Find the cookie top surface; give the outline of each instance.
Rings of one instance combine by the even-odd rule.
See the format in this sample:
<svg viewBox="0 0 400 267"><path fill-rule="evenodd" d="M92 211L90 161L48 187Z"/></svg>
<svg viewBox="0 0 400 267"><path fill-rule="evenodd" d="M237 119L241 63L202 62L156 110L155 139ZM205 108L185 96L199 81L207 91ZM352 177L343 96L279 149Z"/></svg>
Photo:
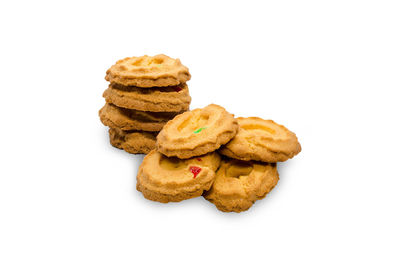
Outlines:
<svg viewBox="0 0 400 267"><path fill-rule="evenodd" d="M295 134L283 126L278 124L271 120L265 120L255 117L250 117L248 118L237 118L239 125L239 129L238 133L230 142L220 149L220 153L232 158L244 160L254 160L266 162L273 162L284 161L296 155L301 151L301 147Z"/></svg>
<svg viewBox="0 0 400 267"><path fill-rule="evenodd" d="M160 131L167 121L173 118L178 113L160 112L147 112L135 110L120 108L112 104L106 103L103 108L99 111L99 115L101 120L103 124L112 128L118 128L122 130Z"/></svg>
<svg viewBox="0 0 400 267"><path fill-rule="evenodd" d="M139 168L138 177L138 181L143 186L150 190L163 194L174 195L184 192L190 192L198 189L205 185L210 186L210 183L215 179L215 170L219 167L220 157L216 152L201 156L185 160L174 158L169 158L153 149L145 158Z"/></svg>
<svg viewBox="0 0 400 267"><path fill-rule="evenodd" d="M230 140L236 135L238 128L237 122L233 115L227 112L223 107L213 104L201 109L197 109L180 114L166 124L157 137L157 150L167 156L175 156L179 158L189 158L195 156L202 155L214 151Z"/></svg>
<svg viewBox="0 0 400 267"><path fill-rule="evenodd" d="M136 86L145 88L149 87L164 86L171 86L180 84L190 80L191 76L187 67L181 64L180 59L174 59L162 54L154 56L129 57L119 60L107 70L105 79L110 82L129 86Z"/></svg>
<svg viewBox="0 0 400 267"><path fill-rule="evenodd" d="M222 160L220 167L216 174L216 178L210 190L205 195L204 197L216 205L218 209L229 212L232 211L238 212L246 210L251 207L255 201L262 198L277 184L279 177L275 163L265 163L250 161L242 161L228 158Z"/></svg>
<svg viewBox="0 0 400 267"><path fill-rule="evenodd" d="M146 88L142 88L133 86L125 86L113 83L109 85L108 89L106 89L103 95L107 102L123 108L140 110L144 111L161 112L179 112L188 111L191 100L189 93L188 87L185 83L176 86L162 87L154 87L150 90Z"/></svg>

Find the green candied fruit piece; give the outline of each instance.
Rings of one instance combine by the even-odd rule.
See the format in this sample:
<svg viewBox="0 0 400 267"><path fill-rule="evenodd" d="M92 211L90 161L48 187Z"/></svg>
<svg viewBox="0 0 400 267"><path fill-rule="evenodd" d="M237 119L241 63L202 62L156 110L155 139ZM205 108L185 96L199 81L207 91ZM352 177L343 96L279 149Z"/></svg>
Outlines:
<svg viewBox="0 0 400 267"><path fill-rule="evenodd" d="M199 133L203 130L207 128L208 127L202 127L198 129L193 132L194 133Z"/></svg>

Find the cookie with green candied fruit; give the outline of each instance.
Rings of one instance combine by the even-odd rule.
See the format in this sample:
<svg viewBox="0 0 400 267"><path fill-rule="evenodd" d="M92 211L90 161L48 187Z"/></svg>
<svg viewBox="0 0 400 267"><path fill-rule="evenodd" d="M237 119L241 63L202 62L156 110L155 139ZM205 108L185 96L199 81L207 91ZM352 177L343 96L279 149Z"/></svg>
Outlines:
<svg viewBox="0 0 400 267"><path fill-rule="evenodd" d="M191 111L184 112L168 122L162 129L157 137L157 141L156 146L158 151L169 157L176 157L185 159L201 155L217 150L220 146L225 144L231 140L236 134L238 130L238 124L233 115L226 111L222 106L211 104L203 108L195 109Z"/></svg>

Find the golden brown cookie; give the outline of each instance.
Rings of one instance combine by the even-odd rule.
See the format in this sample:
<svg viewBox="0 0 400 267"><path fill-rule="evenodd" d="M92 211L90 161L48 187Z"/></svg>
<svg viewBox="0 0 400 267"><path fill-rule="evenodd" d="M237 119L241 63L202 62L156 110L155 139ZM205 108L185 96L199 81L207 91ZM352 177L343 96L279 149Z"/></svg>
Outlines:
<svg viewBox="0 0 400 267"><path fill-rule="evenodd" d="M237 118L239 125L239 130L237 135L227 144L219 150L220 153L229 157L247 161L252 160L267 162L276 162L285 161L296 155L301 151L301 147L295 134L283 126L278 124L271 120L265 120L255 117L250 117L248 118Z"/></svg>
<svg viewBox="0 0 400 267"><path fill-rule="evenodd" d="M176 158L169 158L154 150L146 156L139 168L137 179L137 190L142 192L145 198L163 203L172 202L177 202L202 195L203 191L209 190L215 178L215 174L220 162L220 157L216 152L190 159L184 160Z"/></svg>
<svg viewBox="0 0 400 267"><path fill-rule="evenodd" d="M160 54L153 57L147 55L140 57L129 57L117 61L112 67L107 70L105 79L113 83L121 84L127 86L134 86L147 88L150 87L159 87L179 85L188 81L191 77L188 68L181 64L180 60L171 58L165 55Z"/></svg>
<svg viewBox="0 0 400 267"><path fill-rule="evenodd" d="M110 84L108 89L104 90L103 96L106 100L106 102L111 103L119 107L144 111L161 112L179 112L188 111L191 99L187 85L183 84L175 86L163 87L155 87L150 90L132 86L125 86L117 84Z"/></svg>
<svg viewBox="0 0 400 267"><path fill-rule="evenodd" d="M211 104L204 108L192 110L179 115L165 125L157 137L157 150L167 156L175 156L179 158L184 159L205 154L214 151L233 138L237 134L238 126L236 119L222 107L214 104Z"/></svg>
<svg viewBox="0 0 400 267"><path fill-rule="evenodd" d="M160 131L167 121L175 117L178 113L160 112L147 112L135 110L131 110L117 107L116 105L106 103L104 107L99 111L99 115L101 120L103 124L112 128L118 128L127 131L131 130L152 131Z"/></svg>
<svg viewBox="0 0 400 267"><path fill-rule="evenodd" d="M218 209L225 212L239 212L247 210L252 206L255 201L263 198L272 190L279 180L279 176L276 167L276 163L268 163L239 161L235 159L223 159L219 169L216 174L216 178L210 190L204 194L204 197L211 202L215 204Z"/></svg>
<svg viewBox="0 0 400 267"><path fill-rule="evenodd" d="M117 148L122 149L129 153L136 154L146 154L155 148L155 145L157 132L152 132L130 131L124 131L117 129L110 128L109 131L110 144Z"/></svg>

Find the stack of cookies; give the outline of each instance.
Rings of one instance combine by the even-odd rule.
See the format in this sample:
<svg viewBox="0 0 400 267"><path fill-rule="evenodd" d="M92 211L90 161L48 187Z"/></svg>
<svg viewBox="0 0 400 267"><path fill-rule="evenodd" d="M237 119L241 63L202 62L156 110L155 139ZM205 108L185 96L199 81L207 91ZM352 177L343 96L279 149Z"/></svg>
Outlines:
<svg viewBox="0 0 400 267"><path fill-rule="evenodd" d="M263 198L274 188L279 178L275 162L287 160L300 152L301 148L295 134L272 121L253 117L249 118L235 118L223 108L217 105L212 104L202 109L197 109L180 114L166 124L157 137L156 146L144 159L139 169L137 177L137 190L141 191L146 199L162 202L179 201L203 195L205 199L215 204L219 210L227 212L240 212L249 209L255 201Z"/></svg>
<svg viewBox="0 0 400 267"><path fill-rule="evenodd" d="M110 82L108 89L107 88L103 94L107 104L98 112L102 123L110 128L109 131L110 143L114 146L133 154L142 153L146 154L155 148L156 136L166 123L177 115L188 110L191 100L186 82L191 78L188 68L181 64L180 59L174 59L164 55L158 55L154 56L130 57L118 61L112 66L107 71L105 79Z"/></svg>

